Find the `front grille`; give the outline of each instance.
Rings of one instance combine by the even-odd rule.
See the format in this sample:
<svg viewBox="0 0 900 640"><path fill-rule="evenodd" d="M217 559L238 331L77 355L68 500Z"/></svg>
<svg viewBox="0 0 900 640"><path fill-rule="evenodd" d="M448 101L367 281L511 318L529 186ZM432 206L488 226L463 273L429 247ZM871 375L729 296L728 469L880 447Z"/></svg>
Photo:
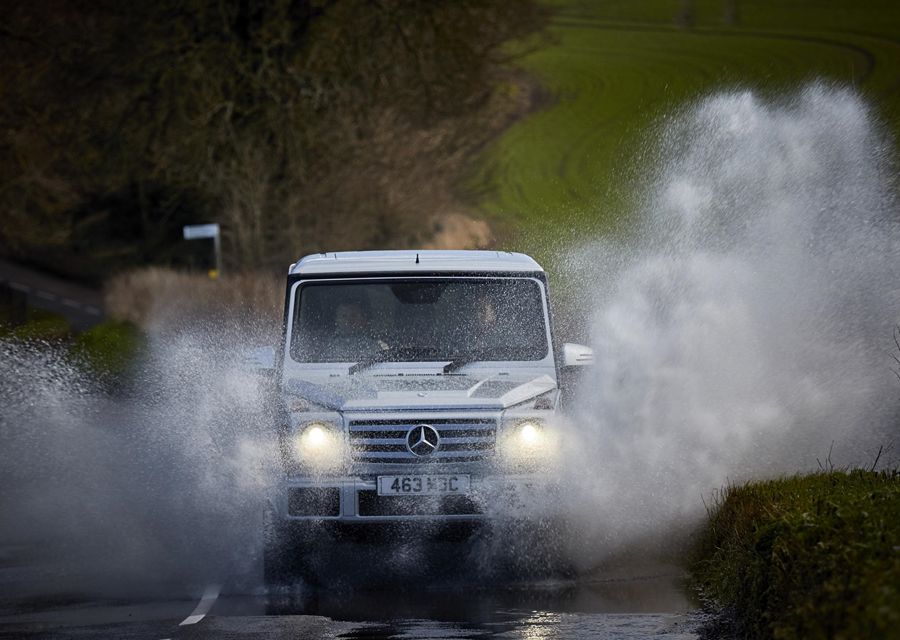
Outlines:
<svg viewBox="0 0 900 640"><path fill-rule="evenodd" d="M482 509L474 500L464 495L438 496L379 496L376 491L366 490L358 492L359 516L447 515L478 515L483 513Z"/></svg>
<svg viewBox="0 0 900 640"><path fill-rule="evenodd" d="M409 464L478 462L491 456L494 452L496 437L496 419L465 418L461 419L434 419L430 420L408 419L349 420L349 434L353 461L362 463ZM411 428L427 423L438 431L440 442L436 451L428 456L417 456L407 449L407 436Z"/></svg>

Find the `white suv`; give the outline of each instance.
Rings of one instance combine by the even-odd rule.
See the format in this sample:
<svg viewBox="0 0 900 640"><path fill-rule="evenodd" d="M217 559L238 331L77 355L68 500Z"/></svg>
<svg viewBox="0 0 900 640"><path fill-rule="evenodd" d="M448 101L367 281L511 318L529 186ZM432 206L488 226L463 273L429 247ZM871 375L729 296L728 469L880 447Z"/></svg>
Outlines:
<svg viewBox="0 0 900 640"><path fill-rule="evenodd" d="M456 521L468 523L522 514L523 488L541 484L557 444L553 425L560 403L559 375L563 367L591 364L593 356L589 348L568 343L554 350L546 274L534 260L522 254L484 251L374 251L318 254L301 259L289 269L282 344L273 361L280 404L280 438L285 474L271 505L265 562L267 580L272 581L299 567L310 532L353 532L367 539L392 522L421 528Z"/></svg>

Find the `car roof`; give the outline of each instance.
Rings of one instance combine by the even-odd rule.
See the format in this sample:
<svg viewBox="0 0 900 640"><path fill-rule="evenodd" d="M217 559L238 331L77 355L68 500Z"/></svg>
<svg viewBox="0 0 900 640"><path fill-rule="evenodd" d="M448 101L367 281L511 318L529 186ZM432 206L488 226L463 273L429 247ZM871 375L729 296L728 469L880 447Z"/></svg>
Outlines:
<svg viewBox="0 0 900 640"><path fill-rule="evenodd" d="M390 251L367 251L329 252L305 256L289 268L289 275L378 273L453 272L463 273L518 272L542 272L543 270L537 262L525 254L499 251L465 250L394 250Z"/></svg>

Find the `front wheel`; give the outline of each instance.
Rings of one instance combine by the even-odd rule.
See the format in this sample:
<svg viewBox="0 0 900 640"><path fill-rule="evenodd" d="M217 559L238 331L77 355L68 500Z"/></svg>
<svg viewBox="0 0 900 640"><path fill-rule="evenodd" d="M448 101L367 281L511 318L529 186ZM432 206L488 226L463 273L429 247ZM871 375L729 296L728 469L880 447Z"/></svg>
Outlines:
<svg viewBox="0 0 900 640"><path fill-rule="evenodd" d="M300 549L295 549L295 543L283 524L278 522L274 514L267 513L264 524L263 572L264 584L269 585L281 585L290 583L297 574L296 554Z"/></svg>
<svg viewBox="0 0 900 640"><path fill-rule="evenodd" d="M325 556L324 552L329 546L330 538L320 522L310 521L280 521L275 513L268 512L265 521L263 559L263 576L266 586L291 585L298 579L302 579L306 582L315 585L321 582L319 576Z"/></svg>
<svg viewBox="0 0 900 640"><path fill-rule="evenodd" d="M514 579L573 578L577 572L574 564L566 551L572 530L566 521L553 518L540 518L531 520L503 520L491 522L473 547L472 553L480 559L483 569L499 578Z"/></svg>

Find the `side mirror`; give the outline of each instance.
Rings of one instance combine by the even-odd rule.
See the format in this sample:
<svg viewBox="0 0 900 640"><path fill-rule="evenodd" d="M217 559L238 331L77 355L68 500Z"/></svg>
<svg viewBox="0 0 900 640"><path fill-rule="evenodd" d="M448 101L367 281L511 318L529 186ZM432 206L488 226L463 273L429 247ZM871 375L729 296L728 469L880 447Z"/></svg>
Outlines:
<svg viewBox="0 0 900 640"><path fill-rule="evenodd" d="M273 373L275 369L275 348L268 346L249 348L242 353L242 362L243 368L257 373L266 374Z"/></svg>
<svg viewBox="0 0 900 640"><path fill-rule="evenodd" d="M567 367L593 365L594 363L594 354L591 348L583 345L572 343L564 343L563 348L563 365Z"/></svg>

